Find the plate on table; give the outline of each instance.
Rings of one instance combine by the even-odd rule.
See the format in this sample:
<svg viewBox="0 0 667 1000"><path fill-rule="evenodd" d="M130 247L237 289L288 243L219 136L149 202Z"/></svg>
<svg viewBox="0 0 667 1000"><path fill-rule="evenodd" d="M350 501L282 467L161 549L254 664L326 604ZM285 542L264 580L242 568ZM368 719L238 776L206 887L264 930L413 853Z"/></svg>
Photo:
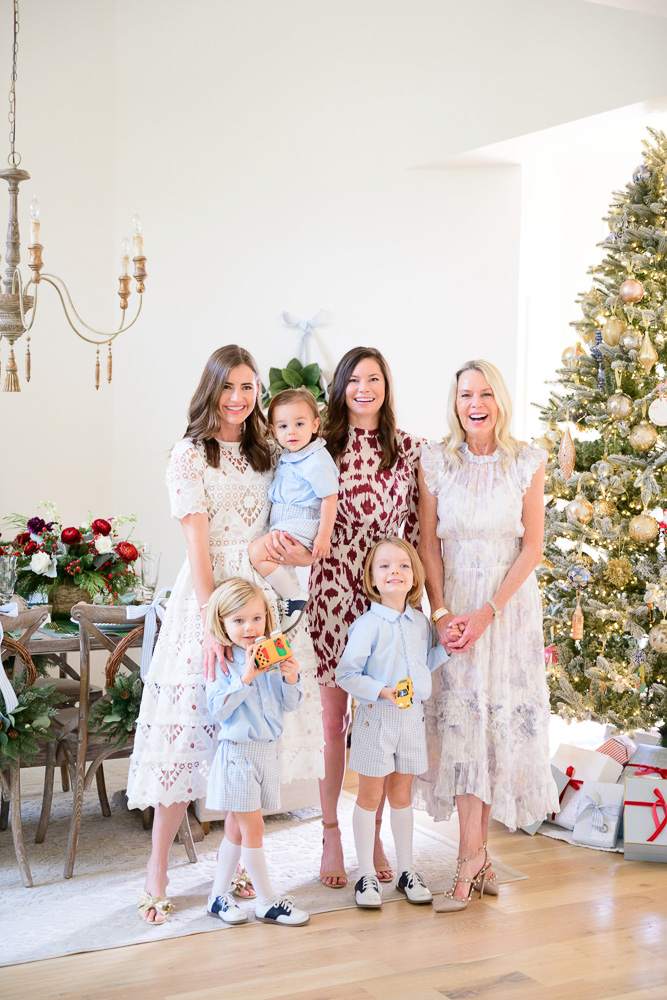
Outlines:
<svg viewBox="0 0 667 1000"><path fill-rule="evenodd" d="M119 623L94 623L99 630L106 634L110 634L123 635L128 633L138 627L143 622L143 618L136 621L130 621ZM71 623L75 626L74 633L78 633L79 629L78 621L70 619Z"/></svg>

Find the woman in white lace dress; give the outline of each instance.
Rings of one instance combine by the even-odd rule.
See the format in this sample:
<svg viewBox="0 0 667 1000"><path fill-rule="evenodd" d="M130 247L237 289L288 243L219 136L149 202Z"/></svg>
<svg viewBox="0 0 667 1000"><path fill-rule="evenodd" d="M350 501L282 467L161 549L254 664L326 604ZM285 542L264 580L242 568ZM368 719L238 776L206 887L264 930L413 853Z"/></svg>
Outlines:
<svg viewBox="0 0 667 1000"><path fill-rule="evenodd" d="M558 807L556 787L551 775L548 744L549 700L544 666L541 599L534 570L541 558L544 521L543 491L546 453L516 441L510 434L511 401L500 372L487 361L470 361L454 376L448 404L449 437L422 448L419 498L420 552L426 571L428 596L440 638L456 653L441 669L427 714L431 738L430 770L419 783L419 793L436 819L448 819L457 804L460 826L459 861L453 888L436 902L435 909L445 913L465 908L474 888L497 893L497 883L485 848L490 816L513 829L540 819ZM453 631L459 625L463 630L459 637Z"/></svg>
<svg viewBox="0 0 667 1000"><path fill-rule="evenodd" d="M206 672L213 676L215 657L224 662L224 650L204 627L208 597L224 578L237 575L257 582L275 599L273 592L252 570L247 553L249 542L267 532L270 507L267 496L278 454L266 439L266 422L258 404L260 381L256 364L248 352L232 344L217 351L210 357L190 406L187 435L172 450L166 475L173 516L180 520L186 537L187 557L175 583L145 685L128 780L128 800L131 808L156 807L144 897L140 898L140 910L147 922L162 922L172 907L166 896L168 853L190 801L205 795L209 772L217 745L216 724L208 714L205 695ZM304 624L289 636L301 665L304 700L298 712L293 713L279 743L282 781L323 776L321 708L312 645ZM286 561L298 562L298 556L289 556Z"/></svg>

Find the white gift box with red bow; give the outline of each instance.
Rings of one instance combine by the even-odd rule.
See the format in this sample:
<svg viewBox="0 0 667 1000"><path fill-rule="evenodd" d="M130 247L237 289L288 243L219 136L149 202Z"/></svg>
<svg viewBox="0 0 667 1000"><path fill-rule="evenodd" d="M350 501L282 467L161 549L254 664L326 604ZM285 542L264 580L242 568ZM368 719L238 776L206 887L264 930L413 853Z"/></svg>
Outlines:
<svg viewBox="0 0 667 1000"><path fill-rule="evenodd" d="M624 852L626 860L636 860L662 862L667 862L667 779L649 780L645 777L627 777L625 783L624 829L625 843Z"/></svg>

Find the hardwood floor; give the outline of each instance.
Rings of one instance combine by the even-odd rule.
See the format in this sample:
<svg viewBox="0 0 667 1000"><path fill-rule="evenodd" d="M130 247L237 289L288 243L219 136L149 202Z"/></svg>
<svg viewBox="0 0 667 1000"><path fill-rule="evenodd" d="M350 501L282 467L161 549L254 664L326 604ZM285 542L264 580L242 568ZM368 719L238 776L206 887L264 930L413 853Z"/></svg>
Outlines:
<svg viewBox="0 0 667 1000"><path fill-rule="evenodd" d="M6 968L0 972L0 996L5 1000L23 997L44 1000L123 1000L128 997L150 1000L268 1000L282 997L297 1000L564 1000L665 1000L667 996L667 865L625 862L622 855L576 848L542 837L511 834L496 824L490 841L495 854L530 877L501 887L500 897L473 901L464 913L436 915L430 907L413 907L404 902L387 903L379 913L348 910L316 915L305 928L293 929L254 924L220 934L204 934ZM438 826L439 832L456 839L456 819ZM349 773L345 787L354 791L356 775Z"/></svg>

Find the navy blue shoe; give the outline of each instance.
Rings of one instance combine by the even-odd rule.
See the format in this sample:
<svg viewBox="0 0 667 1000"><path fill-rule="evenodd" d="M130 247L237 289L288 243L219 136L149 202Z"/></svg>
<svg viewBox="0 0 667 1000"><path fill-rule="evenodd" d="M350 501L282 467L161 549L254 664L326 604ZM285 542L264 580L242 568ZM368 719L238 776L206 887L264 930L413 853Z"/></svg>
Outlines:
<svg viewBox="0 0 667 1000"><path fill-rule="evenodd" d="M238 924L247 922L248 918L247 914L236 902L231 892L228 892L221 895L214 896L213 893L208 897L207 910L208 915L218 918L224 922L230 924Z"/></svg>
<svg viewBox="0 0 667 1000"><path fill-rule="evenodd" d="M375 875L364 875L358 879L355 885L355 901L358 906L362 908L380 908L382 904L382 893L379 881Z"/></svg>
<svg viewBox="0 0 667 1000"><path fill-rule="evenodd" d="M255 914L258 921L270 923L282 924L290 926L300 926L308 923L310 918L308 913L295 907L290 897L276 897L267 907L257 903L255 910Z"/></svg>
<svg viewBox="0 0 667 1000"><path fill-rule="evenodd" d="M418 905L422 905L431 903L433 899L431 892L426 886L421 876L416 871L403 871L396 883L396 889L400 892L404 894L409 902Z"/></svg>
<svg viewBox="0 0 667 1000"><path fill-rule="evenodd" d="M294 629L303 616L312 599L306 594L302 592L297 599L281 599L278 603L282 633L286 633Z"/></svg>

